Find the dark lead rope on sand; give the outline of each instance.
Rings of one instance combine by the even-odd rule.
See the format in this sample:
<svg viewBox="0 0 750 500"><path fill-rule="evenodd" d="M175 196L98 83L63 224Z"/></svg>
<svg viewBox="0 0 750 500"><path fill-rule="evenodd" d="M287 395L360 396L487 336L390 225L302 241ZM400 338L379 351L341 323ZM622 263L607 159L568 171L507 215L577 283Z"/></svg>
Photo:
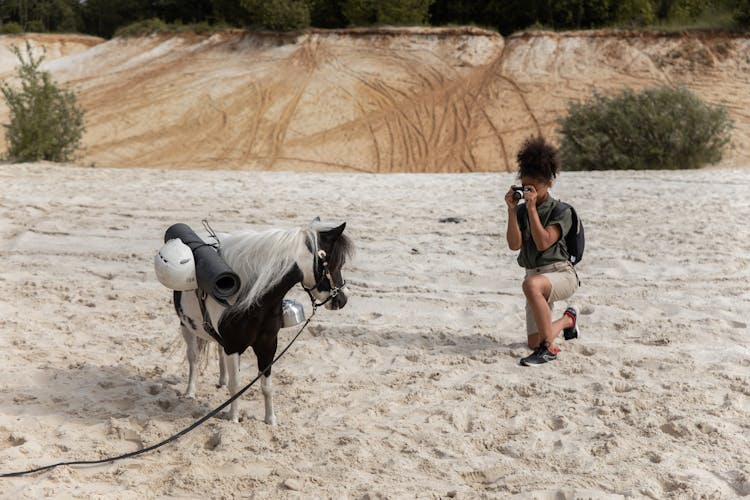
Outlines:
<svg viewBox="0 0 750 500"><path fill-rule="evenodd" d="M219 406L184 429L170 437L160 442L145 448L113 457L95 460L85 460L61 462L49 465L22 471L6 473L0 473L0 477L17 477L36 473L53 469L60 466L89 465L98 465L117 461L141 455L154 450L174 441L193 430L217 414L247 391L257 380L283 356L296 340L309 323L315 314L318 305L313 300L313 312L283 350L277 355L265 369L259 371L259 374L249 383Z"/></svg>

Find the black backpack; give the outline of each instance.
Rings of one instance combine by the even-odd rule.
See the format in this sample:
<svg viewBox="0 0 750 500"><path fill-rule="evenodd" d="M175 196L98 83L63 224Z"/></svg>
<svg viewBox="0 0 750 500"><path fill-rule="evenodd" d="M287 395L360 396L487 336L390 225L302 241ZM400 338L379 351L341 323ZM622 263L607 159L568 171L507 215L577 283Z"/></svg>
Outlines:
<svg viewBox="0 0 750 500"><path fill-rule="evenodd" d="M578 216L576 211L573 206L563 202L557 201L551 213L550 218L558 218L568 207L571 211L572 219L572 224L568 233L563 236L569 255L570 262L575 266L581 261L584 251L585 243L584 230L583 225ZM524 204L518 206L517 215L519 223L526 220L526 208Z"/></svg>

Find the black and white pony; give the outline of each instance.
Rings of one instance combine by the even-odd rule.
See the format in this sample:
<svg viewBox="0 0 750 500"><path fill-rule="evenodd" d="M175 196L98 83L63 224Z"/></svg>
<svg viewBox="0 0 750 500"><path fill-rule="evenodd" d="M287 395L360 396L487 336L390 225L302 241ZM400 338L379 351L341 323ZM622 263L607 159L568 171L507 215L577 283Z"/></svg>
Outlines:
<svg viewBox="0 0 750 500"><path fill-rule="evenodd" d="M241 279L242 286L236 297L229 300L230 306L226 307L209 296L205 300L207 315L223 346L219 351L220 386L227 384L227 373L230 393L235 394L239 389L239 357L248 347L252 348L257 358L259 372L267 367L260 380L265 404L265 422L272 425L276 423L272 395L271 364L277 349L277 335L282 325L282 299L295 284L301 283L312 299L328 309L341 309L347 304L347 291L341 270L353 250L352 241L343 233L346 223L335 225L321 222L316 218L311 224L290 230L274 229L259 232L249 231L218 235L220 255ZM187 344L189 375L185 396L194 399L198 357L209 340L215 340L204 329L204 317L197 293L174 291L174 304L181 326L181 333ZM229 418L235 422L239 421L238 400L230 405Z"/></svg>

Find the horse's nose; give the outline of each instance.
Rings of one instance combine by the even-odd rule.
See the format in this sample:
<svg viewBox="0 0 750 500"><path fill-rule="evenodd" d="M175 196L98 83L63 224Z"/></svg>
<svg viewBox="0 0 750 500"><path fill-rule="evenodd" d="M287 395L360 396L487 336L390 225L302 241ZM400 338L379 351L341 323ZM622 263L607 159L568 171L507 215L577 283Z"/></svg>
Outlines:
<svg viewBox="0 0 750 500"><path fill-rule="evenodd" d="M345 293L341 292L335 296L332 300L335 309L339 309L343 308L346 304L348 300Z"/></svg>

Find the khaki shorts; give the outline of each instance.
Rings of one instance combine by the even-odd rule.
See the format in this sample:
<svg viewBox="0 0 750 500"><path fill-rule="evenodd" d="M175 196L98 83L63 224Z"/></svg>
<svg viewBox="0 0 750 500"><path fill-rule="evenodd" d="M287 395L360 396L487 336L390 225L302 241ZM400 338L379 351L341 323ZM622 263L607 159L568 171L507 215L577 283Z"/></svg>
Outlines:
<svg viewBox="0 0 750 500"><path fill-rule="evenodd" d="M547 301L551 312L554 308L554 302L566 299L572 296L578 288L579 282L578 277L572 265L568 262L558 262L545 266L526 270L526 278L542 274L549 280L552 286L551 292L548 301ZM526 306L526 317L527 335L538 333L538 329L529 305L527 301Z"/></svg>

